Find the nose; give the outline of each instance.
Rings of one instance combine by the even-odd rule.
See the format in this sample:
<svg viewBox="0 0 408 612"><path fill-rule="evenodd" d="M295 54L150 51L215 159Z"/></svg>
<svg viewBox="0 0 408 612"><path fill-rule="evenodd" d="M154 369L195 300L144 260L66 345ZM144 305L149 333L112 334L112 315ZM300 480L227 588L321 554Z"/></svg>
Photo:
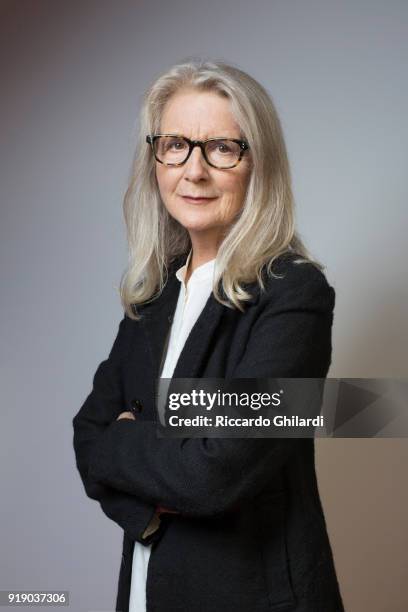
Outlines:
<svg viewBox="0 0 408 612"><path fill-rule="evenodd" d="M190 156L184 166L184 174L185 178L192 180L198 180L204 177L208 177L208 167L201 150L199 146L195 146L192 151Z"/></svg>

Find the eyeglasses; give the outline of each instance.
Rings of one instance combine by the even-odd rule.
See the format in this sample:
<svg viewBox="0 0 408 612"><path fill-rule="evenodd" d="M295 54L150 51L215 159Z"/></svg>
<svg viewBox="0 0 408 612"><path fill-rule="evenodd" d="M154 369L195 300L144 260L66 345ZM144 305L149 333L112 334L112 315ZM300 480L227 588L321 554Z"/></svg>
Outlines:
<svg viewBox="0 0 408 612"><path fill-rule="evenodd" d="M162 164L169 166L178 166L184 164L189 158L194 147L199 146L206 162L212 167L222 169L234 168L240 161L245 151L249 149L248 143L242 140L236 139L230 139L221 137L217 138L212 138L204 141L192 140L182 136L167 134L159 134L152 136L146 136L146 142L151 145L155 159Z"/></svg>

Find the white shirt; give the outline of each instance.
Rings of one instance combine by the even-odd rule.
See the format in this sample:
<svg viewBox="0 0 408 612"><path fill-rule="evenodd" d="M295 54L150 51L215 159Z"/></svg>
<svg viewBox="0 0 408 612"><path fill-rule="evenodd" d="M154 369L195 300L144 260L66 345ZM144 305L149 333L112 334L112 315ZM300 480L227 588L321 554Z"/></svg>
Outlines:
<svg viewBox="0 0 408 612"><path fill-rule="evenodd" d="M180 282L180 291L170 333L165 360L160 377L170 379L176 366L178 359L189 334L205 305L212 291L215 259L207 262L194 270L186 286L184 281L192 251L190 251L185 264L177 270L176 275ZM134 545L129 606L129 612L146 612L146 581L151 548L136 541ZM158 526L160 519L156 518L152 526Z"/></svg>

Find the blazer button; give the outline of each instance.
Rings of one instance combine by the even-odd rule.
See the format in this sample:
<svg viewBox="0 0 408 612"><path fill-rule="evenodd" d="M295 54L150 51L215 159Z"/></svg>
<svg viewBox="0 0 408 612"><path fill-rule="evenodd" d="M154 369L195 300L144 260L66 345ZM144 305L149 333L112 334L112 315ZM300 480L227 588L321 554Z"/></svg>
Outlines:
<svg viewBox="0 0 408 612"><path fill-rule="evenodd" d="M139 413L142 412L143 408L143 406L140 400L136 398L134 399L132 399L130 403L131 407L131 411L135 413Z"/></svg>

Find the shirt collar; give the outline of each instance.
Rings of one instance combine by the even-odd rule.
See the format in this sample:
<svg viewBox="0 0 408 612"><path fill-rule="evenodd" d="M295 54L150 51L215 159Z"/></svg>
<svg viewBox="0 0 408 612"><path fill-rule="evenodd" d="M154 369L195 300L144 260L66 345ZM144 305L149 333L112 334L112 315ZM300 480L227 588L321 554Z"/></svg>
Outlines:
<svg viewBox="0 0 408 612"><path fill-rule="evenodd" d="M189 282L193 282L207 280L212 278L213 276L215 264L216 259L214 258L195 269L190 277ZM180 282L184 283L185 277L192 253L192 248L187 257L185 264L176 271L176 276Z"/></svg>

